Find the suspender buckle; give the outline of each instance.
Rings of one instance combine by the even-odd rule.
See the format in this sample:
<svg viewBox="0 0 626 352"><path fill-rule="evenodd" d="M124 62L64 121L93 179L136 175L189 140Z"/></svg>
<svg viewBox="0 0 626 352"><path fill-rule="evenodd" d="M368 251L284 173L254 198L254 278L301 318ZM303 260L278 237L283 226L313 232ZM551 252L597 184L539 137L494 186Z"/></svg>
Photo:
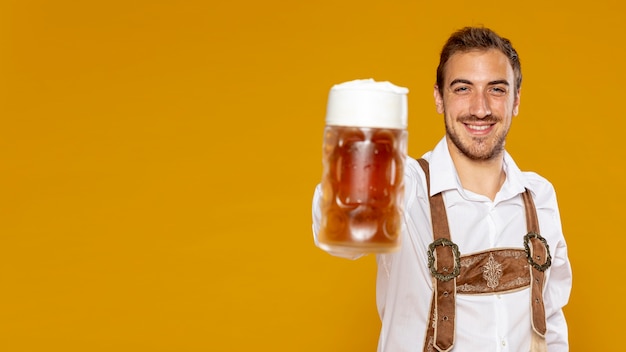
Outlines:
<svg viewBox="0 0 626 352"><path fill-rule="evenodd" d="M458 247L455 243L448 239L444 238L440 238L432 242L429 246L428 257L428 266L432 275L437 279L441 281L445 282L457 277L460 273L460 253ZM435 268L435 249L439 246L443 247L447 246L451 247L452 253L454 257L454 267L451 273L443 274L437 271L437 268ZM446 268L444 268L444 272L447 272Z"/></svg>
<svg viewBox="0 0 626 352"><path fill-rule="evenodd" d="M551 257L548 244L546 240L542 236L537 233L531 231L526 235L524 237L524 246L527 257L528 262L532 267L541 272L543 272L548 269L551 265ZM544 264L540 264L535 261L529 244L532 239L537 239L542 242L542 243L545 248L546 256ZM541 255L537 254L537 259L541 259Z"/></svg>

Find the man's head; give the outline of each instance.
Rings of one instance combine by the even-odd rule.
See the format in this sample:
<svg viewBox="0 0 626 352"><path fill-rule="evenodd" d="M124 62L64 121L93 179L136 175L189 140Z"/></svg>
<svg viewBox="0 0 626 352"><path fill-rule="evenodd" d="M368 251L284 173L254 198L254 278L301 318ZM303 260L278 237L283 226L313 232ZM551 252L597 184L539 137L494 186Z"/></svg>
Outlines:
<svg viewBox="0 0 626 352"><path fill-rule="evenodd" d="M508 59L513 69L515 80L515 89L518 93L521 88L522 79L521 66L518 54L508 39L501 37L493 31L487 28L479 27L465 27L452 34L445 44L440 54L440 61L437 70L436 82L441 94L443 94L443 82L446 65L451 56L456 53L477 50L485 51L491 49L496 49L503 53Z"/></svg>
<svg viewBox="0 0 626 352"><path fill-rule="evenodd" d="M521 72L518 56L508 40L501 38L489 29L467 27L453 34L444 47L441 54L441 60L437 73L437 83L434 90L434 95L437 111L444 115L448 145L453 155L462 155L472 160L492 160L502 156L506 137L510 128L513 116L517 115L520 101Z"/></svg>

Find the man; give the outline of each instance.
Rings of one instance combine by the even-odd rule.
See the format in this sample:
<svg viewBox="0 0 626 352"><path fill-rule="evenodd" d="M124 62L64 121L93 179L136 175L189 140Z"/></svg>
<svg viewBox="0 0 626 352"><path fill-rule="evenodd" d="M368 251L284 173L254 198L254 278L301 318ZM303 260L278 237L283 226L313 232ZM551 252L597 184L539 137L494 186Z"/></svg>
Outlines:
<svg viewBox="0 0 626 352"><path fill-rule="evenodd" d="M444 116L446 134L433 150L423 155L424 165L409 157L406 161L404 219L401 248L396 252L378 255L377 304L382 323L378 352L419 351L568 351L568 332L562 308L568 301L571 288L571 272L554 189L548 181L535 173L521 172L503 146L514 115L518 115L522 76L517 53L509 41L486 28L466 27L454 33L445 44L441 53L434 93L436 111ZM319 229L321 188L317 186L313 202L314 234ZM448 231L449 235L441 240L440 234ZM440 205L432 201L438 197Z"/></svg>

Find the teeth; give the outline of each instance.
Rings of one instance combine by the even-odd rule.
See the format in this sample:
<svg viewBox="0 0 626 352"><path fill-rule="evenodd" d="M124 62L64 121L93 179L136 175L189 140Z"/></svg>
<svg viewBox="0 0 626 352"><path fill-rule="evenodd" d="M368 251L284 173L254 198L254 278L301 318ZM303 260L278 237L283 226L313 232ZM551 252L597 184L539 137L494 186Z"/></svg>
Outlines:
<svg viewBox="0 0 626 352"><path fill-rule="evenodd" d="M468 126L470 129L480 131L488 129L491 126L489 125L479 125L481 126L473 125L468 125Z"/></svg>

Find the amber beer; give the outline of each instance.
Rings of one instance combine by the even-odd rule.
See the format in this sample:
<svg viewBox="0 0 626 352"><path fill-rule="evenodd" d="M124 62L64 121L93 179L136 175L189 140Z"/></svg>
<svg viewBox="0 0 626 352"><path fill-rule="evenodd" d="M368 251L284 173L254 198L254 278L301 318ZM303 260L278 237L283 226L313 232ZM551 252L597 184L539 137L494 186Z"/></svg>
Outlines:
<svg viewBox="0 0 626 352"><path fill-rule="evenodd" d="M330 95L327 116L327 125L324 129L322 191L321 209L322 218L318 240L320 247L330 251L365 253L378 253L395 251L399 245L404 187L403 178L405 157L407 149L406 112L405 92L387 82L381 87L380 82L366 81L350 81L351 90L341 86L342 94ZM360 84L358 89L354 89L355 82L367 85L365 90ZM383 95L382 103L372 98L377 95ZM389 114L400 115L397 119L389 118ZM357 107L352 109L346 109L345 105ZM373 116L366 116L372 111L377 113ZM367 108L372 103L381 105ZM337 119L337 110L342 112Z"/></svg>

